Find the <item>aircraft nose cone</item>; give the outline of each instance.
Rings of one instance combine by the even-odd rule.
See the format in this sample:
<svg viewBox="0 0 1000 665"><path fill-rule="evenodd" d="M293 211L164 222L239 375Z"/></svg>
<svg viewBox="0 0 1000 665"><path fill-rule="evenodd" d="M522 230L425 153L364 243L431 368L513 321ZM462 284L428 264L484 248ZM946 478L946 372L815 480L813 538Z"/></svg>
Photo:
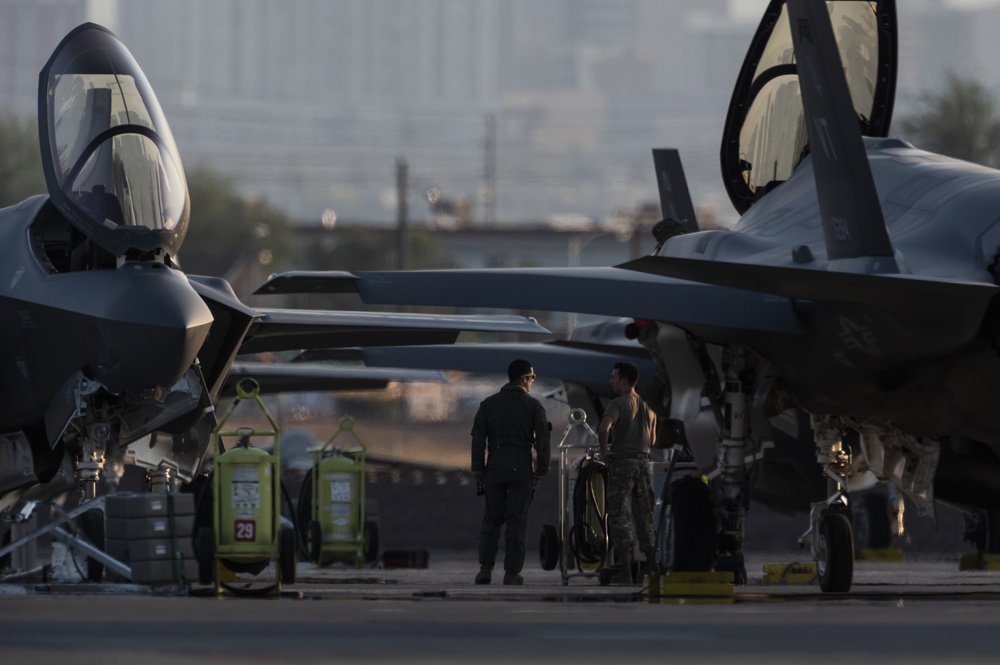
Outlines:
<svg viewBox="0 0 1000 665"><path fill-rule="evenodd" d="M119 270L121 278L107 300L107 307L102 318L103 353L92 370L96 378L112 392L134 389L171 386L187 371L208 335L213 319L208 307L182 274L158 264L135 263L122 266Z"/></svg>

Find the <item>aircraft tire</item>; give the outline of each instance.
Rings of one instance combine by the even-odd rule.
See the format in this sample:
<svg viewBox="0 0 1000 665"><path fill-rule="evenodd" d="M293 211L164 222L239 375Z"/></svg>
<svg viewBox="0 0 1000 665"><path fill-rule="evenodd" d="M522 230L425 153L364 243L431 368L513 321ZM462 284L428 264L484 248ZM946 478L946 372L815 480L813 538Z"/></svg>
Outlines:
<svg viewBox="0 0 1000 665"><path fill-rule="evenodd" d="M856 502L853 517L853 528L855 547L855 554L859 556L863 548L880 549L889 548L893 537L891 531L888 502L885 496L880 494L867 494L860 497L860 501Z"/></svg>
<svg viewBox="0 0 1000 665"><path fill-rule="evenodd" d="M102 551L106 549L105 536L105 523L103 511L97 509L90 509L77 518L77 525L85 538L95 547ZM90 582L100 582L104 573L104 564L87 557L86 580Z"/></svg>
<svg viewBox="0 0 1000 665"><path fill-rule="evenodd" d="M322 565L321 557L322 555L322 545L323 539L322 528L320 524L317 520L311 520L308 524L308 538L309 560L317 565Z"/></svg>
<svg viewBox="0 0 1000 665"><path fill-rule="evenodd" d="M668 494L670 511L666 526L666 544L669 570L681 572L702 572L711 570L715 562L715 524L714 511L708 487L699 477L692 476L678 479L672 483Z"/></svg>
<svg viewBox="0 0 1000 665"><path fill-rule="evenodd" d="M987 510L982 512L982 521L984 532L982 539L981 551L985 554L996 554L1000 553L1000 511Z"/></svg>
<svg viewBox="0 0 1000 665"><path fill-rule="evenodd" d="M197 546L198 579L200 584L207 585L213 583L213 573L215 553L215 538L213 529L209 527L201 527L197 533Z"/></svg>
<svg viewBox="0 0 1000 665"><path fill-rule="evenodd" d="M821 591L836 593L849 591L853 576L854 555L850 521L842 512L828 511L821 514L819 529L819 549L817 562Z"/></svg>
<svg viewBox="0 0 1000 665"><path fill-rule="evenodd" d="M284 527L280 529L279 556L280 577L282 584L295 585L298 560L297 551L298 553L295 530L289 527Z"/></svg>
<svg viewBox="0 0 1000 665"><path fill-rule="evenodd" d="M539 546L540 563L543 570L549 571L554 569L558 563L560 554L560 546L558 530L553 524L544 524L541 531Z"/></svg>
<svg viewBox="0 0 1000 665"><path fill-rule="evenodd" d="M0 572L12 570L12 553L9 553L0 558ZM11 544L12 532L10 528L5 528L3 537L0 541L0 548L3 548Z"/></svg>

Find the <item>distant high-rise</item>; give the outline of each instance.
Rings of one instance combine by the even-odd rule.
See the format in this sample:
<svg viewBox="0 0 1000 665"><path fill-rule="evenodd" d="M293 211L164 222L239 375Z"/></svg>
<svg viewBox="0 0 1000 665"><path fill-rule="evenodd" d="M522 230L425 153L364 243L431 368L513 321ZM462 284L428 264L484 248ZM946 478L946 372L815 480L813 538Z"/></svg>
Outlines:
<svg viewBox="0 0 1000 665"><path fill-rule="evenodd" d="M395 163L403 157L409 166L411 214L416 224L427 215L426 192L473 205L472 219L523 220L565 213L596 219L656 197L648 150L656 145L680 148L696 203L729 207L718 177L718 141L729 95L757 21L742 9L740 22L729 20L729 9L744 0L385 0L0 0L0 107L26 115L35 112L38 71L61 36L85 19L102 23L119 34L142 65L160 98L188 169L203 163L232 176L248 196L263 197L302 220L317 219L325 208L335 209L339 218L391 223L396 213ZM917 90L932 86L949 64L995 88L1000 84L1000 46L993 37L1000 26L1000 9L956 12L933 2L900 3L900 109Z"/></svg>

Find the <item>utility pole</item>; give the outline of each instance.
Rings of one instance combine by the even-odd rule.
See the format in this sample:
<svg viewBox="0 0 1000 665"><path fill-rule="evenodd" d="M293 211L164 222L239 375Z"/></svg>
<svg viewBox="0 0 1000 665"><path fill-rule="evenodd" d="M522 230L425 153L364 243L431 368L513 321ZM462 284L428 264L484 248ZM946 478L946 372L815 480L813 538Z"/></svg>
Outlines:
<svg viewBox="0 0 1000 665"><path fill-rule="evenodd" d="M486 226L493 226L496 222L496 161L497 157L496 136L496 118L494 113L487 113L486 120L485 157L484 174L485 189L484 196L484 221Z"/></svg>
<svg viewBox="0 0 1000 665"><path fill-rule="evenodd" d="M408 269L408 223L407 200L408 178L408 165L404 158L398 157L396 163L396 176L398 211L397 220L397 270L404 270Z"/></svg>

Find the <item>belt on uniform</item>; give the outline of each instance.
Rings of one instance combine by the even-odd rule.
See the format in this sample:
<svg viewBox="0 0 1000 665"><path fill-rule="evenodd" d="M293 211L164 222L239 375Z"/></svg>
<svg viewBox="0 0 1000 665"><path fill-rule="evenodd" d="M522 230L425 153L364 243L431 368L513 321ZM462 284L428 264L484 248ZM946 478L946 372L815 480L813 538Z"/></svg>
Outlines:
<svg viewBox="0 0 1000 665"><path fill-rule="evenodd" d="M631 452L617 452L613 450L611 452L614 457L620 459L649 459L649 453Z"/></svg>
<svg viewBox="0 0 1000 665"><path fill-rule="evenodd" d="M492 450L504 446L510 446L530 451L532 447L532 442L528 441L510 438L501 438L497 439L493 439L489 441L488 448Z"/></svg>

